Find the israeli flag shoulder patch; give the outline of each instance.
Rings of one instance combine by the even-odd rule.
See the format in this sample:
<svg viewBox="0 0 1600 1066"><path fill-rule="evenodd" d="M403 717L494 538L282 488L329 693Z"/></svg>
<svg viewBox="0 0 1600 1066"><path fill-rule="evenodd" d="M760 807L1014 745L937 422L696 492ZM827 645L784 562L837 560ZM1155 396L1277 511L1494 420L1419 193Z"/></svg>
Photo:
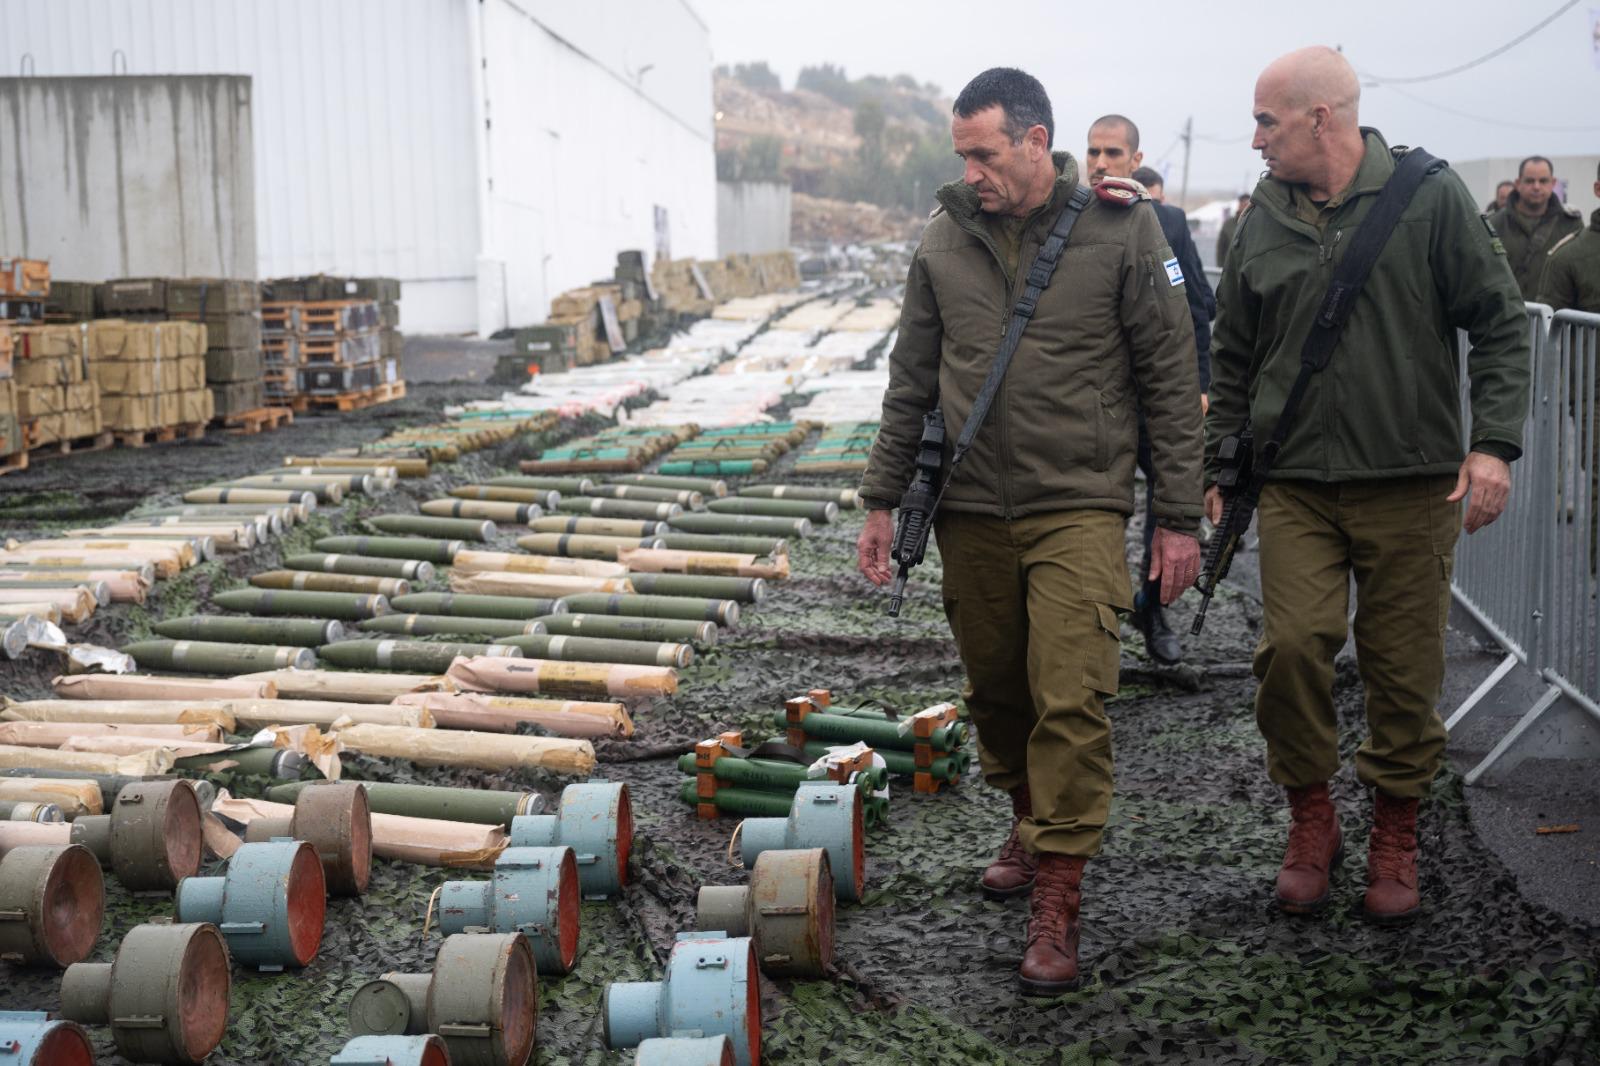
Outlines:
<svg viewBox="0 0 1600 1066"><path fill-rule="evenodd" d="M1184 283L1184 277L1178 261L1175 257L1164 261L1163 265L1169 280L1169 286L1175 287Z"/></svg>

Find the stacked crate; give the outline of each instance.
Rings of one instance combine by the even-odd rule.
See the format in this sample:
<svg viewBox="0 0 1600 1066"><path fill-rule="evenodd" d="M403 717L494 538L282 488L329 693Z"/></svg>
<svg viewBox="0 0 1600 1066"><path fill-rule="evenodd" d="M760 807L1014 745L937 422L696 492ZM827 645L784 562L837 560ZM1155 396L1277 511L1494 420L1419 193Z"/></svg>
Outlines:
<svg viewBox="0 0 1600 1066"><path fill-rule="evenodd" d="M199 322L102 319L86 324L88 371L100 389L104 423L125 445L136 446L182 437L203 437L204 427L214 416L213 396L205 381L206 357L206 330Z"/></svg>
<svg viewBox="0 0 1600 1066"><path fill-rule="evenodd" d="M16 387L13 379L14 341L9 323L0 322L0 473L27 468L27 457L18 410Z"/></svg>
<svg viewBox="0 0 1600 1066"><path fill-rule="evenodd" d="M204 384L211 392L215 415L225 420L262 409L265 405L259 288L254 281L205 278L173 280L167 284L167 312L172 320L203 324L205 331Z"/></svg>
<svg viewBox="0 0 1600 1066"><path fill-rule="evenodd" d="M87 370L84 324L25 326L12 333L12 371L15 394L14 413L20 428L23 448L29 450L54 445L58 451L72 450L75 442L87 446L105 446L109 441L98 440L102 432L102 403L97 384Z"/></svg>
<svg viewBox="0 0 1600 1066"><path fill-rule="evenodd" d="M368 300L335 299L305 302L299 306L299 342L303 361L298 373L300 393L314 397L334 398L369 392L384 384L379 334L380 318L377 302Z"/></svg>
<svg viewBox="0 0 1600 1066"><path fill-rule="evenodd" d="M50 275L48 262L43 260L0 257L0 322L23 324L43 321L45 302L50 292Z"/></svg>
<svg viewBox="0 0 1600 1066"><path fill-rule="evenodd" d="M88 321L97 315L97 284L90 282L66 281L52 279L44 310L44 321L48 323L75 323Z"/></svg>
<svg viewBox="0 0 1600 1066"><path fill-rule="evenodd" d="M262 284L263 343L266 355L268 396L303 409L313 403L347 409L397 398L405 393L399 373L399 357L403 341L399 329L400 282L392 278L346 278L318 275L308 277L275 279Z"/></svg>

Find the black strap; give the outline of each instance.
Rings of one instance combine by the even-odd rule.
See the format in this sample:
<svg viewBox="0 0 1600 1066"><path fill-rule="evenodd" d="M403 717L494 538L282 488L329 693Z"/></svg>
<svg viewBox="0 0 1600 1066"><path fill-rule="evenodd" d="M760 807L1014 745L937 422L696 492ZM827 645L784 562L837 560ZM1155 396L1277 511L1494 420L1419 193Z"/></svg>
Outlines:
<svg viewBox="0 0 1600 1066"><path fill-rule="evenodd" d="M940 493L940 499L973 442L995 397L1026 326L1035 312L1038 301L1049 283L1068 242L1069 236L1077 220L1090 201L1090 191L1079 185L1074 190L1039 251L1026 277L1026 287L1011 313L1007 328L983 386L977 396L952 454L951 464Z"/></svg>
<svg viewBox="0 0 1600 1066"><path fill-rule="evenodd" d="M734 758L745 759L757 758L784 761L807 765L813 761L801 748L791 745L784 741L773 739L751 748L724 745L722 749Z"/></svg>
<svg viewBox="0 0 1600 1066"><path fill-rule="evenodd" d="M1301 402L1313 376L1328 365L1361 290L1402 215L1426 176L1447 164L1419 148L1404 153L1378 195L1376 201L1359 226L1345 254L1335 268L1333 277L1301 350L1301 366L1272 433L1255 465L1254 480L1263 483L1295 424Z"/></svg>

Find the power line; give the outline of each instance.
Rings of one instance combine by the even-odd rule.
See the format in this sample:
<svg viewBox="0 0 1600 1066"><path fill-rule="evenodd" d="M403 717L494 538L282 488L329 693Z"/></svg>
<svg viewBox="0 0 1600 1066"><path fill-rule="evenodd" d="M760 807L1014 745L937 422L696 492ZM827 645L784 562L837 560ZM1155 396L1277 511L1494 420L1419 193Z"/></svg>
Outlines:
<svg viewBox="0 0 1600 1066"><path fill-rule="evenodd" d="M1478 58L1452 68L1427 75L1390 78L1377 76L1363 73L1361 76L1371 82L1391 85L1417 83L1445 78L1473 68L1501 55L1523 42L1550 24L1558 17L1578 4L1580 0L1568 0L1553 13L1523 33Z"/></svg>
<svg viewBox="0 0 1600 1066"><path fill-rule="evenodd" d="M1439 104L1392 85L1381 86L1422 105L1456 116L1486 124L1510 128L1541 132L1568 133L1591 133L1600 132L1600 126L1564 126L1535 124L1519 121L1511 121L1489 117Z"/></svg>

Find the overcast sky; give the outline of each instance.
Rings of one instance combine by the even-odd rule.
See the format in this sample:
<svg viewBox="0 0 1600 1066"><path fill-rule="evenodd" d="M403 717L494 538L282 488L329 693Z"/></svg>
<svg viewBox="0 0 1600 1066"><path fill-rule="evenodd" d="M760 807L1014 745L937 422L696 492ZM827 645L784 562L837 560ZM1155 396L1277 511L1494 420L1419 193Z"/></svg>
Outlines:
<svg viewBox="0 0 1600 1066"><path fill-rule="evenodd" d="M791 89L800 67L825 62L844 66L849 75L905 73L937 84L952 98L970 76L991 65L1017 65L1041 78L1052 98L1057 124L1056 144L1081 156L1087 124L1101 113L1123 111L1141 127L1146 162L1166 171L1169 192L1176 193L1183 158L1175 139L1191 114L1196 135L1189 179L1192 189L1248 188L1262 169L1249 143L1255 75L1272 58L1295 47L1318 43L1339 46L1363 74L1392 78L1432 74L1472 60L1509 41L1555 11L1565 0L1346 0L1325 6L1331 17L1319 22L1305 5L1286 0L1212 0L1208 2L1072 3L1019 0L1003 5L946 0L687 0L709 25L716 63L767 60ZM1522 44L1463 74L1416 84L1363 87L1362 122L1380 128L1392 143L1420 145L1452 161L1499 156L1595 154L1600 151L1600 71L1590 29L1600 0L1583 0Z"/></svg>

